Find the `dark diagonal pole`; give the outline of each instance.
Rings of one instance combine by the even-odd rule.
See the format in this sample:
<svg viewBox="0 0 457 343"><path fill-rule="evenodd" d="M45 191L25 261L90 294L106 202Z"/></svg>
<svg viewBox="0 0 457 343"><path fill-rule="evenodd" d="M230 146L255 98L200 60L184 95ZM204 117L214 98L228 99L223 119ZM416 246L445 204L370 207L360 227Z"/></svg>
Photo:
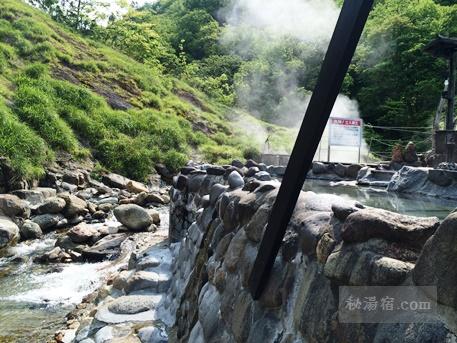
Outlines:
<svg viewBox="0 0 457 343"><path fill-rule="evenodd" d="M250 276L249 285L250 291L254 299L259 299L267 282L293 212L308 171L311 165L329 117L346 74L373 4L373 0L346 0L344 4L323 63L318 80L301 127L276 200L272 210L266 230L260 246L258 254Z"/></svg>

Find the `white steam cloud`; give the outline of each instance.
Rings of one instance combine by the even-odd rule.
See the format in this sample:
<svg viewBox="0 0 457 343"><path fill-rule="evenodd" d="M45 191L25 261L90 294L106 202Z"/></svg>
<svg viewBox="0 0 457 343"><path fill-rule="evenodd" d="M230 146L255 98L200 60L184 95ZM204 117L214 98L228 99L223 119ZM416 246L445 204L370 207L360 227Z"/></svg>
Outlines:
<svg viewBox="0 0 457 343"><path fill-rule="evenodd" d="M265 44L280 42L282 38L292 37L312 47L309 52L318 50L323 54L326 50L337 21L340 10L334 0L289 0L285 1L271 0L233 0L231 4L219 13L227 23L225 34L222 39L222 43L237 53L245 57L254 57L257 50L262 49L262 43L259 44L259 40ZM310 97L297 91L297 77L283 67L283 62L279 60L274 63L278 75L285 75L274 86L279 94L283 94L288 102L278 104L276 110L284 123L289 126L299 127L304 116ZM247 85L242 89L237 89L240 100L240 105L255 104L258 99L262 89L255 86L264 82L263 75L253 75L247 81ZM360 118L358 103L343 95L339 95L332 112L332 117L353 118ZM358 151L351 148L345 149L337 148L334 153L332 148L332 161L347 162L354 162L358 156ZM327 132L322 139L320 159L327 160ZM262 141L267 134L262 130L258 129L249 131L250 135L257 132L259 136L255 141ZM270 151L268 153L284 153L284 151ZM362 156L362 161L366 159L366 151ZM254 108L251 113L258 114Z"/></svg>
<svg viewBox="0 0 457 343"><path fill-rule="evenodd" d="M286 1L268 0L237 0L228 8L223 12L229 25L236 27L243 26L264 30L271 34L282 36L287 35L291 36L308 43L327 42L331 36L339 14L339 10L333 0L290 0Z"/></svg>

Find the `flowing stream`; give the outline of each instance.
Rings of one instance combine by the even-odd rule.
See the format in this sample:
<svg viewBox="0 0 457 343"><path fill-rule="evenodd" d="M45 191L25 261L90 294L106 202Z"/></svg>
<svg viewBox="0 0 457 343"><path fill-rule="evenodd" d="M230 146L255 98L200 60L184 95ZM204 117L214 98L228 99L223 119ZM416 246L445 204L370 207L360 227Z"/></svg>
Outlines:
<svg viewBox="0 0 457 343"><path fill-rule="evenodd" d="M33 258L51 249L54 245L56 238L56 233L52 233L39 240L23 242L9 249L4 257L0 257L0 343L19 343L46 342L58 330L65 326L65 315L73 309L85 296L98 288L102 283L105 277L111 270L111 262L40 265L33 262ZM418 197L407 197L385 192L384 190L357 187L352 183L330 183L321 181L307 180L303 190L310 190L317 193L334 194L347 199L356 200L366 205L385 209L409 215L446 217L456 206L454 202L432 198ZM161 207L160 212L164 230L168 227L168 209Z"/></svg>

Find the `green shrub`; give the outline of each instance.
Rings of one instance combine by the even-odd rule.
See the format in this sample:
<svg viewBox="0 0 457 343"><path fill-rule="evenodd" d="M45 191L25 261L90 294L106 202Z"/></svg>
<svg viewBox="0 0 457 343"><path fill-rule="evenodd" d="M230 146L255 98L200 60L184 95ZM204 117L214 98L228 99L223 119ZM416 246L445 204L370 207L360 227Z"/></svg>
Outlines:
<svg viewBox="0 0 457 343"><path fill-rule="evenodd" d="M162 109L162 102L159 96L151 92L146 92L143 92L142 100L145 105L156 109Z"/></svg>
<svg viewBox="0 0 457 343"><path fill-rule="evenodd" d="M228 162L232 159L237 157L241 157L240 151L236 148L232 146L222 145L215 145L207 144L202 146L200 150L201 150L204 156L206 161L210 163L224 164Z"/></svg>
<svg viewBox="0 0 457 343"><path fill-rule="evenodd" d="M261 154L260 150L256 147L252 146L249 146L243 150L243 157L248 160L249 159L251 159L256 161L260 161Z"/></svg>
<svg viewBox="0 0 457 343"><path fill-rule="evenodd" d="M188 161L188 157L186 155L175 150L170 150L164 154L163 161L163 162L167 167L170 171L175 172L179 171Z"/></svg>
<svg viewBox="0 0 457 343"><path fill-rule="evenodd" d="M0 156L4 156L8 158L12 166L18 175L30 178L36 178L44 174L44 165L52 161L54 157L52 152L47 147L45 142L31 129L25 124L21 123L12 115L8 111L6 107L0 106Z"/></svg>

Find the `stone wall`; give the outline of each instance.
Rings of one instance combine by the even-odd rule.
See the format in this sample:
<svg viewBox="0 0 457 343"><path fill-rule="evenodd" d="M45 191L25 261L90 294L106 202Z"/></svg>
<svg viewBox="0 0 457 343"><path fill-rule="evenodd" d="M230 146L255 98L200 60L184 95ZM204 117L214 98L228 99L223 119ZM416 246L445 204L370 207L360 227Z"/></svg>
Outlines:
<svg viewBox="0 0 457 343"><path fill-rule="evenodd" d="M371 208L333 196L320 195L310 192L302 193L264 293L258 301L254 301L247 289L247 283L279 185L278 181L260 181L253 177L242 177L243 169L203 167L185 169L183 174L176 178L171 193L172 200L170 230L170 239L182 241L176 258L168 304L177 315L171 342L291 342L452 342L456 340L457 325L455 308L457 308L456 273L445 273L456 260L457 236L452 228L457 222L457 215L451 215L441 226L437 218L416 218ZM419 285L438 285L439 315L433 315L433 324L343 324L338 321L338 285L413 285L415 281Z"/></svg>

